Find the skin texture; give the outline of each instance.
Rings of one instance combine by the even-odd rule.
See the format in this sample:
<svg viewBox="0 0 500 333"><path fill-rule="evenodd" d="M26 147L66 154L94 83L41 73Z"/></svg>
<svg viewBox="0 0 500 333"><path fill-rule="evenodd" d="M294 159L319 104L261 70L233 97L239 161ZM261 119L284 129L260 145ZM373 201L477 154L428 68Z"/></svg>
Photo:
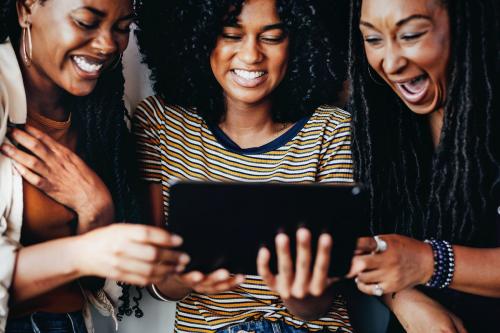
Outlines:
<svg viewBox="0 0 500 333"><path fill-rule="evenodd" d="M408 1L404 0L363 0L360 29L365 40L365 52L370 65L387 83L409 108L414 113L427 115L434 145L438 146L443 126L444 109L442 107L447 86L446 70L450 55L450 29L447 11L438 1L431 0ZM377 243L371 238L363 238L358 241L357 255L353 261L350 277L357 277L359 290L373 295L374 285L378 283L386 293L397 292L397 302L385 294L384 300L409 332L423 332L438 331L461 332L465 331L459 319L447 310L411 287L428 282L433 273L433 255L429 245L410 238L398 235L381 235L388 245L386 252L373 254ZM500 289L499 248L481 249L459 246L454 246L455 260L455 273L450 288L482 296L499 297ZM399 79L406 79L425 73L429 79L428 89L422 99L416 104L408 101L394 82ZM416 18L404 20L415 15L423 15L427 18Z"/></svg>
<svg viewBox="0 0 500 333"><path fill-rule="evenodd" d="M32 156L4 142L1 148L2 153L12 158L16 164L16 168L26 181L38 188L51 198L75 211L78 216L78 236L66 237L20 248L17 259L11 290L11 303L15 305L24 302L84 276L95 276L114 279L131 284L143 285L161 280L166 274L177 270L189 260L187 256L171 250L182 243L182 239L156 227L119 224L107 225L114 222L114 208L110 193L100 178L74 153L35 128L27 126L26 131L14 130L9 135L23 147L31 150ZM68 120L70 110L64 109L63 99L69 96L82 96L92 93L100 76L126 47L128 42L128 27L131 22L132 6L129 0L107 1L81 0L49 0L42 3L32 0L17 3L19 24L24 27L30 21L33 44L33 57L30 65L23 63L18 49L18 55L27 96L28 113L36 112L54 120ZM72 59L76 54L103 64L102 69L91 75L78 69ZM75 188L80 188L76 196Z"/></svg>
<svg viewBox="0 0 500 333"><path fill-rule="evenodd" d="M223 88L227 112L219 126L229 137L241 147L257 147L270 141L286 131L286 125L274 123L271 116L272 100L271 95L286 74L288 55L288 38L282 28L268 28L281 23L276 11L275 2L271 0L248 0L243 7L236 26L225 27L210 57L210 64L216 78ZM330 250L332 239L326 235L321 236L316 261L313 266L310 233L304 229L298 231L297 271L293 270L289 240L285 234L276 236L278 267L278 273L275 277L269 270L269 251L263 249L256 260L259 272L270 289L278 293L289 310L294 314L304 319L316 319L326 312L330 304L332 295L327 291L333 282L327 276ZM232 289L245 280L242 275L232 275L226 270L222 269L205 275L200 272L193 272L172 276L156 286L167 297L173 299L181 299L193 290L197 292L209 294L218 293ZM265 72L263 79L259 84L249 87L235 79L234 69L256 70ZM157 209L162 206L161 185L149 185L150 204ZM157 225L163 225L163 215L152 214L157 216Z"/></svg>

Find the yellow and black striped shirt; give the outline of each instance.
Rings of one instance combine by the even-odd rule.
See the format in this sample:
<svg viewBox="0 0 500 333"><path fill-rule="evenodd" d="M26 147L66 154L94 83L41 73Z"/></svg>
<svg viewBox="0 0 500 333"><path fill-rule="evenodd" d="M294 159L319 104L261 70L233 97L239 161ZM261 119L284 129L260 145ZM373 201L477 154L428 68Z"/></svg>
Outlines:
<svg viewBox="0 0 500 333"><path fill-rule="evenodd" d="M168 211L169 185L178 180L196 180L262 182L324 182L345 183L352 182L352 162L350 148L350 118L348 113L335 107L321 106L312 115L297 122L285 133L269 143L257 148L241 149L216 126L209 125L191 109L166 104L160 97L154 96L146 99L139 105L134 116L133 129L138 145L138 154L142 178L148 182L161 182L165 215ZM235 290L214 295L192 293L177 303L175 332L212 332L236 323L263 318L273 321L281 320L295 327L304 327L311 331L318 331L326 327L334 333L343 327L342 332L350 332L351 328L344 300L339 296L333 300L331 309L324 317L314 321L305 322L289 313L277 294L271 292L258 276L247 276L246 281Z"/></svg>

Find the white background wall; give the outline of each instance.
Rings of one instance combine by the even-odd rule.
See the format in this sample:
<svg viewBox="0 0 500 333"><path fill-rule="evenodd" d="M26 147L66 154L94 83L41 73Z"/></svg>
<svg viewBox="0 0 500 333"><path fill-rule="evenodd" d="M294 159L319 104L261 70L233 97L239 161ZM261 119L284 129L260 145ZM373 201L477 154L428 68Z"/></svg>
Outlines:
<svg viewBox="0 0 500 333"><path fill-rule="evenodd" d="M169 333L173 332L175 302L160 302L153 299L149 296L148 292L144 290L144 297L141 301L140 305L144 313L144 317L140 319L133 317L126 317L123 321L119 323L119 333ZM130 110L134 110L137 104L144 98L153 94L149 80L149 73L147 67L140 63L140 56L132 33L130 40L130 44L123 57L125 80L126 80L125 91L125 100L127 105ZM115 332L112 320L95 313L94 316L96 333L110 333Z"/></svg>

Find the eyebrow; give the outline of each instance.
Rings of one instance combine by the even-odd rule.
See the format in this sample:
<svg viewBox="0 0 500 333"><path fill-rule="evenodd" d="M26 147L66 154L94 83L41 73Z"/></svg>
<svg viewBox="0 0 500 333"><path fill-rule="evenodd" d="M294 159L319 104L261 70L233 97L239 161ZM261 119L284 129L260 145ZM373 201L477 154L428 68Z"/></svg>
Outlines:
<svg viewBox="0 0 500 333"><path fill-rule="evenodd" d="M399 27L407 23L412 20L419 19L421 19L431 21L431 17L425 15L419 14L415 14L410 16L409 16L396 22L396 26ZM360 20L360 25L363 25L373 29L377 29L370 23L365 21Z"/></svg>
<svg viewBox="0 0 500 333"><path fill-rule="evenodd" d="M284 28L286 28L285 24L281 22L273 24L262 26L262 31L266 31L278 29L283 30L287 30ZM235 23L231 24L227 24L224 26L238 28L242 28L242 26L238 23Z"/></svg>
<svg viewBox="0 0 500 333"><path fill-rule="evenodd" d="M95 8L87 6L85 6L81 8L91 12L95 15L101 18L104 18L106 15L106 13ZM122 21L134 19L135 18L135 14L131 13L119 19L118 20L118 21Z"/></svg>

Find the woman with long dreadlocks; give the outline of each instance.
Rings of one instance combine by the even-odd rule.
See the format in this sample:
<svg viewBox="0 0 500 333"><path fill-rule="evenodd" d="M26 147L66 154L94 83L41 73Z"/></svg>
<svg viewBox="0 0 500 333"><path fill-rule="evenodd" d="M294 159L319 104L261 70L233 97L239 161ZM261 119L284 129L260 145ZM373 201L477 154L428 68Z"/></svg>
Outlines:
<svg viewBox="0 0 500 333"><path fill-rule="evenodd" d="M369 190L371 199L371 224L374 233L386 235L360 240L359 249L375 254L357 256L354 260L351 275L356 277L358 288L368 294L382 295L405 329L411 332L448 331L497 332L500 321L500 240L499 230L500 194L500 35L498 0L358 0L352 2L350 29L350 75L352 82L352 94L350 101L353 119L353 149L356 180L364 183Z"/></svg>
<svg viewBox="0 0 500 333"><path fill-rule="evenodd" d="M0 332L83 332L90 331L87 308L88 301L113 314L113 306L101 288L103 283L90 276L112 279L139 285L160 281L168 271L175 270L180 263L179 254L164 248L179 245L180 239L154 227L120 224L104 226L114 221L138 221L138 204L132 189L128 134L124 121L123 90L120 56L128 44L129 26L135 17L132 0L2 0L0 4L0 139L1 147L0 168ZM137 304L132 308L128 299L128 286L123 286L123 304L117 316L140 311ZM23 131L14 125L27 123Z"/></svg>

